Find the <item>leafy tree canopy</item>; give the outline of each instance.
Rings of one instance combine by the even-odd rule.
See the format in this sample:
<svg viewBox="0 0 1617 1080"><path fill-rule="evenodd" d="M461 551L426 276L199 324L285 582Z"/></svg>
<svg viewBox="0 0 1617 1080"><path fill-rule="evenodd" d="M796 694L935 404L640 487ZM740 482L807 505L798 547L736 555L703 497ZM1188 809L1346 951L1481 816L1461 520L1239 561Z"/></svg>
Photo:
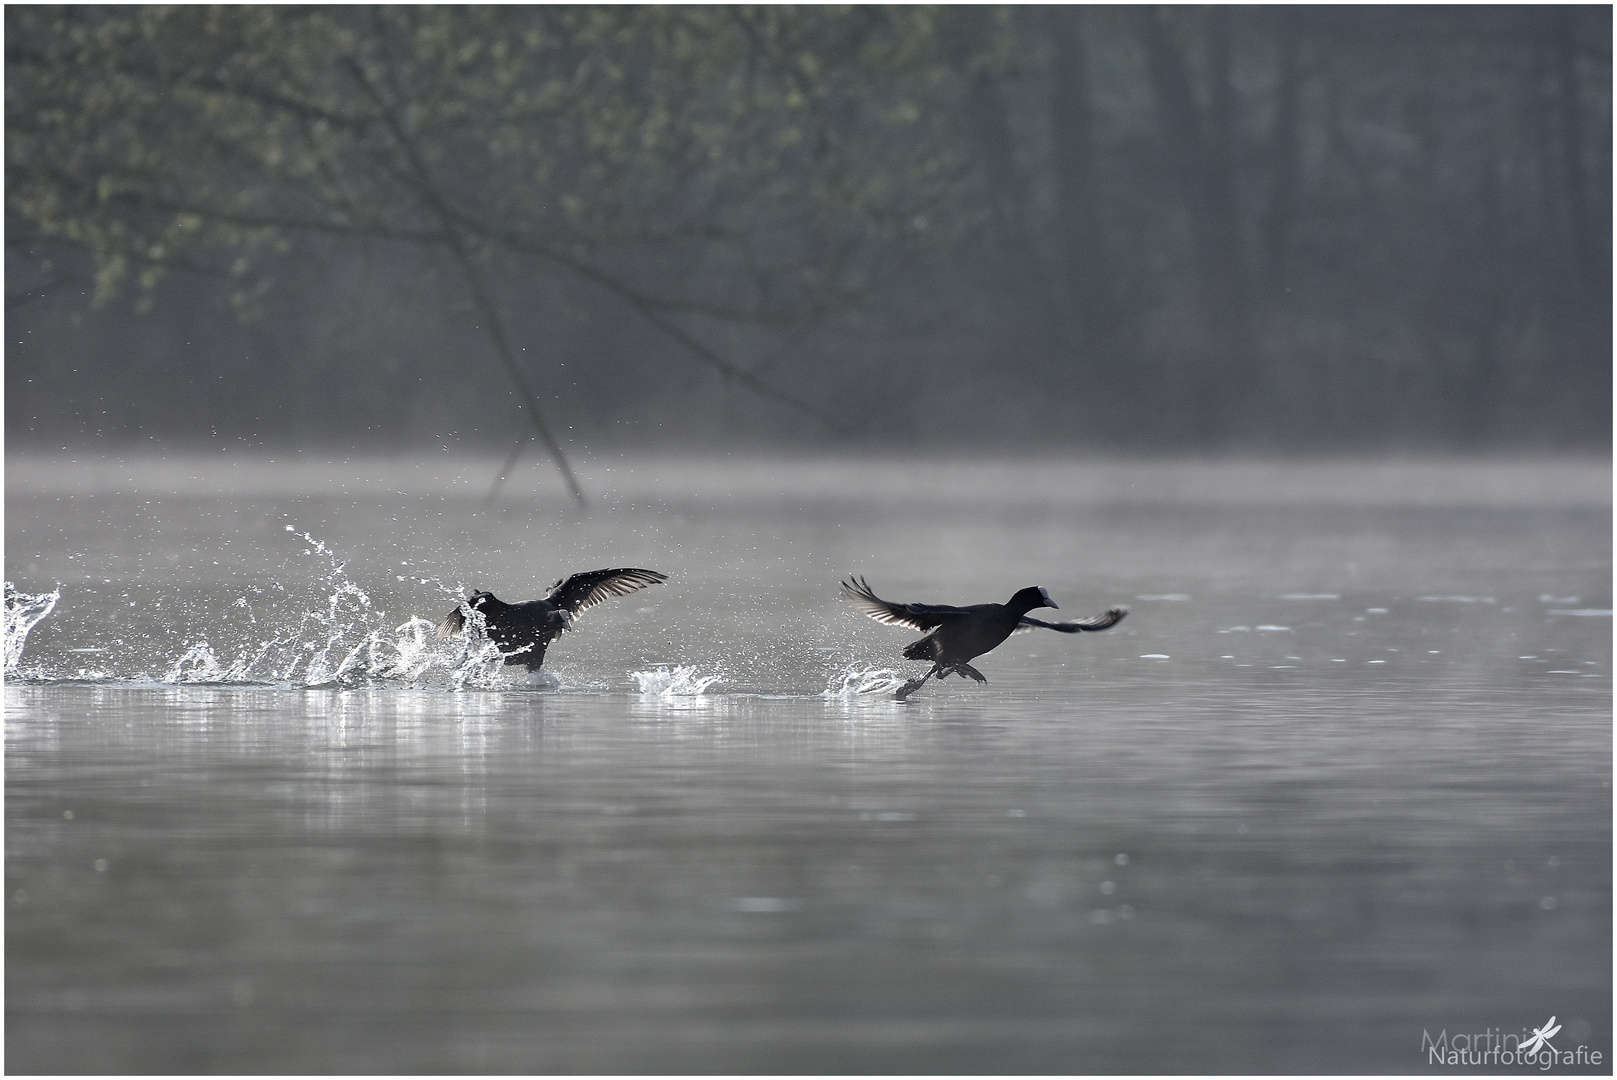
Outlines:
<svg viewBox="0 0 1617 1080"><path fill-rule="evenodd" d="M143 6L11 8L7 14L7 208L36 229L94 252L99 300L135 279L148 299L163 274L180 266L242 277L237 304L249 304L254 265L301 233L404 242L445 249L458 265L539 434L579 493L503 331L495 297L479 277L492 257L538 260L605 288L727 375L765 395L814 413L708 347L685 324L692 316L798 326L860 295L893 252L943 236L970 215L948 211L970 173L951 121L972 69L992 61L993 36L962 48L927 7L381 7Z"/></svg>
<svg viewBox="0 0 1617 1080"><path fill-rule="evenodd" d="M911 241L959 217L939 211L963 185L966 164L950 131L951 102L964 88L935 12L925 8L775 7L16 7L7 14L8 202L15 215L95 252L102 298L132 279L149 288L167 269L186 263L219 266L246 277L261 254L301 231L510 251L557 264L609 286L637 305L763 319L795 319L858 288L878 245Z"/></svg>

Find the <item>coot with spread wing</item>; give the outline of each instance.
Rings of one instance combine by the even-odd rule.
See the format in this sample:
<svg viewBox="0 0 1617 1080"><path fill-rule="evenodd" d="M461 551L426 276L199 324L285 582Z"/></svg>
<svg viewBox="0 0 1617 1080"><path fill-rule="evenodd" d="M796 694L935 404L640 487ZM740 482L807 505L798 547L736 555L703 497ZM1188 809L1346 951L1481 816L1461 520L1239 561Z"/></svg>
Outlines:
<svg viewBox="0 0 1617 1080"><path fill-rule="evenodd" d="M563 631L571 629L574 617L606 599L631 593L668 579L664 573L636 568L616 568L577 573L555 583L544 598L509 604L482 590L475 593L436 624L436 635L441 638L463 631L470 611L481 614L487 636L499 647L507 665L523 665L531 671L539 671L548 647Z"/></svg>
<svg viewBox="0 0 1617 1080"><path fill-rule="evenodd" d="M926 636L904 647L905 659L933 661L933 668L919 679L911 679L896 692L901 701L935 675L942 678L952 673L986 683L986 677L969 664L970 660L995 648L1014 633L1044 628L1066 633L1104 630L1118 623L1128 612L1122 607L1111 608L1102 615L1068 622L1048 622L1030 617L1027 612L1040 607L1058 608L1043 586L1031 586L1017 591L1006 604L987 603L962 607L943 605L892 603L877 597L863 578L852 578L842 583L842 591L856 609L878 621L927 632Z"/></svg>

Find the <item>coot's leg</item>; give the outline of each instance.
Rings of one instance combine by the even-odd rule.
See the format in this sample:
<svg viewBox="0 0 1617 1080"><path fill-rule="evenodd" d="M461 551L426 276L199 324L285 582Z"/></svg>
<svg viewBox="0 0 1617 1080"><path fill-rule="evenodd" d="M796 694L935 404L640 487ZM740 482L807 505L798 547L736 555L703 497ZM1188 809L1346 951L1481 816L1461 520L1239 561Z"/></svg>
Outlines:
<svg viewBox="0 0 1617 1080"><path fill-rule="evenodd" d="M927 680L940 671L939 666L936 665L924 676L919 679L911 679L898 689L895 695L896 700L903 701L911 694L920 688Z"/></svg>

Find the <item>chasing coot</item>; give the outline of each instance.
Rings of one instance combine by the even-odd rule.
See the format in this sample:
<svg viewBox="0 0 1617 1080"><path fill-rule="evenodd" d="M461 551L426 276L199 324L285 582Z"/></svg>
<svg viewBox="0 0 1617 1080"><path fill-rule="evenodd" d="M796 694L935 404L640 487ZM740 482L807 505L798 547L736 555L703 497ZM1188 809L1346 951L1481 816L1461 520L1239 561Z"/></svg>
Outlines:
<svg viewBox="0 0 1617 1080"><path fill-rule="evenodd" d="M638 568L616 568L577 573L555 583L543 599L507 604L486 591L476 592L436 624L436 635L442 639L464 630L469 610L482 615L487 636L500 648L507 665L523 665L533 672L540 669L547 647L565 630L571 629L574 617L606 599L631 593L666 580L666 574Z"/></svg>

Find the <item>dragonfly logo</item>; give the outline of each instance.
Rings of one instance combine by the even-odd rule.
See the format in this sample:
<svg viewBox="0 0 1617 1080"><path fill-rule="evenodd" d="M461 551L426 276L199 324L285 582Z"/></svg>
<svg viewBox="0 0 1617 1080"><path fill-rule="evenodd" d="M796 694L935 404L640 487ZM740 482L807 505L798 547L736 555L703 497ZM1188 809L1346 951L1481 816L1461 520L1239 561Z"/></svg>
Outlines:
<svg viewBox="0 0 1617 1080"><path fill-rule="evenodd" d="M1485 1066L1523 1066L1544 1072L1557 1066L1601 1066L1606 1055L1581 1044L1574 1050L1559 1050L1551 1040L1562 1031L1557 1017L1552 1015L1543 1025L1529 1029L1524 1026L1518 1033L1491 1027L1479 1032L1449 1034L1445 1028L1435 1037L1423 1030L1421 1048L1430 1065L1445 1065L1475 1068ZM1576 1027L1587 1028L1587 1024L1580 1022Z"/></svg>
<svg viewBox="0 0 1617 1080"><path fill-rule="evenodd" d="M1528 1041L1520 1045L1521 1052L1525 1055L1537 1055L1547 1044L1551 1051L1555 1051L1554 1045L1549 1043L1549 1039L1560 1031L1560 1025L1556 1024L1556 1017L1552 1016L1542 1027L1534 1028Z"/></svg>

